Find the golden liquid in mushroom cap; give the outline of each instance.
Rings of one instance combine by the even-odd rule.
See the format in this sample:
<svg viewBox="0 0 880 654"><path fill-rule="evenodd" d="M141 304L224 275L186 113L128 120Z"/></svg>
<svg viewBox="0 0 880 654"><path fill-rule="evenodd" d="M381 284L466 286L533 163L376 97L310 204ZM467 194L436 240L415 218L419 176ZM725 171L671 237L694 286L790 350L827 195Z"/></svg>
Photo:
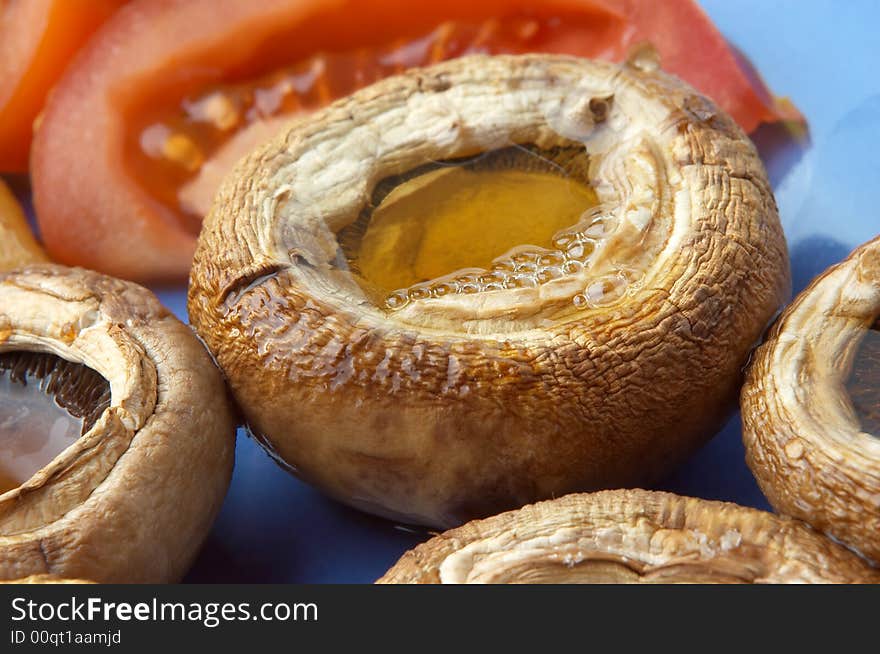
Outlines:
<svg viewBox="0 0 880 654"><path fill-rule="evenodd" d="M340 243L357 281L369 295L381 292L386 309L396 309L411 301L455 293L471 294L515 287L531 287L579 270L595 246L593 240L564 237L563 230L590 218L589 211L598 203L595 191L576 176L578 162L585 164L588 159L582 148L543 153L537 149L515 146L464 159L428 164L412 173L385 179L375 190L372 205L361 212L359 219L339 232ZM555 241L567 249L553 248Z"/></svg>
<svg viewBox="0 0 880 654"><path fill-rule="evenodd" d="M638 287L648 266L668 236L668 225L659 213L664 200L657 182L663 175L651 147L636 135L626 134L627 120L611 111L614 97L597 95L581 108L587 119L573 127L551 107L545 108L548 127L540 137L542 143L514 142L515 135L507 134L508 143L472 154L427 161L381 179L371 187L369 200L352 220L339 229L337 216L328 216L326 228L312 243L321 244L305 258L312 260L326 259L332 271L354 283L368 302L407 321L411 317L422 321L418 308L410 316L400 310L414 304L481 294L487 304L510 314L522 311L527 319L521 326L509 322L512 330L533 326L536 303L541 319L564 320L581 311L613 305ZM531 289L535 303L502 292Z"/></svg>
<svg viewBox="0 0 880 654"><path fill-rule="evenodd" d="M880 437L880 320L867 332L856 354L850 376L847 382L847 388L856 413L864 431Z"/></svg>
<svg viewBox="0 0 880 654"><path fill-rule="evenodd" d="M0 493L16 488L26 481L91 428L102 412L110 405L109 383L94 371L82 365L66 361L52 354L28 352L0 352Z"/></svg>

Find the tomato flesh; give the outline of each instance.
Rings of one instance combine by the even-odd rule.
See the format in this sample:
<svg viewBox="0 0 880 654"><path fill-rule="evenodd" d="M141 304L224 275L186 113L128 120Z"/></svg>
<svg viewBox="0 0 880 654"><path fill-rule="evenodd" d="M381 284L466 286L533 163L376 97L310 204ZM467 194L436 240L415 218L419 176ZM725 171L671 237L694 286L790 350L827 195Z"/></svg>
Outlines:
<svg viewBox="0 0 880 654"><path fill-rule="evenodd" d="M721 102L747 130L778 115L745 77L720 35L691 0L668 0L662 3L630 0L449 0L440 4L419 0L262 0L138 0L118 12L79 56L52 96L34 144L32 169L37 215L49 252L59 260L142 281L177 280L187 275L200 222L223 175L242 154L277 130L285 118L313 109L369 83L413 65L422 65L471 52L554 52L620 61L632 46L650 36L671 71L727 90L711 69L730 76L737 89ZM679 40L695 44L715 57L715 65L686 54Z"/></svg>
<svg viewBox="0 0 880 654"><path fill-rule="evenodd" d="M587 34L591 27L583 25L583 17L536 17L515 16L476 22L444 22L425 35L398 39L388 45L321 53L257 78L235 83L211 84L172 107L151 107L138 116L128 133L126 162L141 184L155 196L188 218L184 222L197 232L201 217L206 214L216 186L238 159L272 134L290 117L316 109L371 83L407 69L469 54L522 53L532 51L562 51L560 44L577 42L577 36Z"/></svg>
<svg viewBox="0 0 880 654"><path fill-rule="evenodd" d="M0 5L0 172L19 172L27 170L28 154L32 137L32 125L41 110L50 89L64 71L72 55L107 18L121 5L123 0L91 0L83 3L66 0L4 0Z"/></svg>

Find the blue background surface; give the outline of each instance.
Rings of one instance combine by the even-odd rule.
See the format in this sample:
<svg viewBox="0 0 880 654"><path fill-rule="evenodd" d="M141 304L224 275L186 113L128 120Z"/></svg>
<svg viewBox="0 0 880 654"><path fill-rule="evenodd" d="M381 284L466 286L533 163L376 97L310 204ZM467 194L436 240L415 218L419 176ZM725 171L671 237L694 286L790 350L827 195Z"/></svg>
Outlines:
<svg viewBox="0 0 880 654"><path fill-rule="evenodd" d="M703 0L702 4L727 38L750 58L775 93L790 96L810 122L809 142L795 144L780 129L763 128L754 135L774 186L790 250L795 293L828 266L842 259L852 248L880 233L880 214L877 210L880 181L880 58L880 0ZM276 467L254 442L239 432L234 477L226 502L202 553L186 580L196 582L373 582L409 548L429 536L353 510L333 502ZM711 442L655 488L763 508L769 507L744 462L740 419L736 414ZM181 291L160 292L161 297L181 316L185 311Z"/></svg>
<svg viewBox="0 0 880 654"><path fill-rule="evenodd" d="M779 128L763 127L753 136L769 171L789 245L795 293L830 265L842 259L852 248L880 233L880 215L877 209L880 180L880 41L880 0L701 0L704 7L728 39L748 56L776 94L790 96L809 121L809 140L796 143ZM357 512L330 500L280 470L242 430L238 435L235 470L230 490L217 521L186 581L269 583L372 582L412 546L431 535ZM745 463L738 414L704 448L655 488L769 509ZM184 289L155 289L163 301L182 318L186 318Z"/></svg>

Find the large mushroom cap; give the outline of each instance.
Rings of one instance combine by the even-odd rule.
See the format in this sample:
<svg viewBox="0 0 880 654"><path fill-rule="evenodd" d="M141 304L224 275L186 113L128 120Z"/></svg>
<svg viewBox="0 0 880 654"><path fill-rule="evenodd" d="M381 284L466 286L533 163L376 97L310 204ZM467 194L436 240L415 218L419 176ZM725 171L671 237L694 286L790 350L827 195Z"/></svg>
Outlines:
<svg viewBox="0 0 880 654"><path fill-rule="evenodd" d="M18 375L26 384L50 378L49 389L67 388L62 404L88 415L83 433L24 482L0 494L0 579L16 579L43 574L108 582L168 582L178 580L188 568L219 509L232 473L235 422L219 371L192 332L162 307L154 295L142 287L87 271L50 265L35 265L0 274L0 372ZM101 397L102 404L94 410L77 405L80 392L90 398ZM25 433L21 451L46 434ZM6 446L8 424L0 426L1 445ZM65 368L62 374L52 374L53 360ZM77 383L77 371L88 373L84 382ZM109 388L109 395L101 393L101 384Z"/></svg>
<svg viewBox="0 0 880 654"><path fill-rule="evenodd" d="M468 57L386 79L296 123L288 132L245 159L221 189L201 235L191 277L189 308L192 321L222 367L254 433L290 470L356 507L409 522L448 525L565 492L642 483L662 472L713 433L734 401L746 355L789 291L787 251L765 172L752 144L711 102L643 60L624 67L562 56ZM451 168L495 165L522 156L595 194L596 204L556 235L549 247L526 246L499 253L490 270L463 270L377 298L348 260L352 242L366 242L378 209L414 196ZM407 239L373 260L378 267L400 261ZM481 240L480 224L473 226L459 240L465 250Z"/></svg>
<svg viewBox="0 0 880 654"><path fill-rule="evenodd" d="M763 345L755 353L741 397L747 461L765 494L778 511L803 519L880 563L880 433L876 422L880 412L880 355L876 327L880 318L880 236L856 249L847 259L819 276L782 314ZM853 401L853 393L864 396L866 412L861 417ZM854 368L865 376L853 387L851 374Z"/></svg>
<svg viewBox="0 0 880 654"><path fill-rule="evenodd" d="M880 581L880 574L859 557L798 521L731 504L639 490L623 490L571 495L469 523L435 537L406 553L377 583L863 583Z"/></svg>

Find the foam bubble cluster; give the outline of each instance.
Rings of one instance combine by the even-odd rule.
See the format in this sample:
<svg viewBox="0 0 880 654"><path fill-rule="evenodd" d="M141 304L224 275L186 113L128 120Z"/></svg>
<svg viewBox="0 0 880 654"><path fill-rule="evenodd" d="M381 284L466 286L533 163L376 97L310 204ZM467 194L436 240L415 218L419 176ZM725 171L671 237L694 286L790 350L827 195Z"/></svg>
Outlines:
<svg viewBox="0 0 880 654"><path fill-rule="evenodd" d="M554 235L552 249L525 245L515 248L493 262L490 269L474 269L460 270L445 276L393 291L384 301L388 310L399 310L411 302L460 294L474 294L521 288L534 288L562 279L580 275L618 226L618 219L597 207L584 212L578 224ZM622 297L630 283L630 276L621 271L615 272L589 281L583 292L575 295L572 301L576 308L606 305Z"/></svg>

